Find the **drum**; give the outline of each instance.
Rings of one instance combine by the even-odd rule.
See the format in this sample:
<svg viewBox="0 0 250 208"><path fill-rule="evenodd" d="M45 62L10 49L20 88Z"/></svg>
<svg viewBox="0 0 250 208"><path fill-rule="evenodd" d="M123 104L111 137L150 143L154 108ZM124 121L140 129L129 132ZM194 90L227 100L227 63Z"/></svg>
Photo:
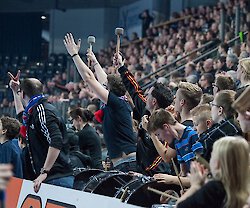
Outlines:
<svg viewBox="0 0 250 208"><path fill-rule="evenodd" d="M83 190L84 186L85 187L88 182L90 178L91 177L99 173L105 172L99 169L84 169L82 170L75 176L73 188L77 190Z"/></svg>
<svg viewBox="0 0 250 208"><path fill-rule="evenodd" d="M148 187L150 187L158 190L163 192L167 190L172 190L176 192L176 193L180 193L180 187L177 185L159 183L155 180L149 177L148 177L142 176L144 177L139 177L131 181L120 189L115 195L116 198L121 198L122 195L124 195L123 198L125 203L127 203L139 206L146 207L150 207L154 204L160 204L160 195L156 194L155 193L148 190ZM127 189L126 193L124 193L126 189Z"/></svg>
<svg viewBox="0 0 250 208"><path fill-rule="evenodd" d="M122 172L116 171L110 171L108 172L102 172L97 174L90 177L89 181L88 181L83 189L83 191L107 196L114 197L115 193L123 186L127 184L128 182L132 180L133 177L129 175Z"/></svg>

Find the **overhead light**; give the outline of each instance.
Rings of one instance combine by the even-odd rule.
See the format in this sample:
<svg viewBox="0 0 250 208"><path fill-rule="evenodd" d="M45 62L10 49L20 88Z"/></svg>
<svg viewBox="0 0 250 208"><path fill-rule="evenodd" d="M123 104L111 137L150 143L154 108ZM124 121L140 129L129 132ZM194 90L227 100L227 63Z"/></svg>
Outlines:
<svg viewBox="0 0 250 208"><path fill-rule="evenodd" d="M47 17L43 15L42 14L41 19L45 20L46 18Z"/></svg>

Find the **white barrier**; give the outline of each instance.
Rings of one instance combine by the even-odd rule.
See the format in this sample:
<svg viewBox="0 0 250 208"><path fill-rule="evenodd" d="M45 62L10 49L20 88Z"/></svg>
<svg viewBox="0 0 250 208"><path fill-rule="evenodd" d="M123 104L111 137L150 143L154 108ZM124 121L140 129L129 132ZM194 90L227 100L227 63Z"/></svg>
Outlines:
<svg viewBox="0 0 250 208"><path fill-rule="evenodd" d="M127 204L123 203L118 199L113 198L95 194L74 190L46 184L42 184L40 189L38 193L35 193L33 189L33 182L31 181L14 178L12 178L7 188L6 193L6 208L31 208L29 207L38 208L84 208L88 207L99 208L136 208L137 206Z"/></svg>

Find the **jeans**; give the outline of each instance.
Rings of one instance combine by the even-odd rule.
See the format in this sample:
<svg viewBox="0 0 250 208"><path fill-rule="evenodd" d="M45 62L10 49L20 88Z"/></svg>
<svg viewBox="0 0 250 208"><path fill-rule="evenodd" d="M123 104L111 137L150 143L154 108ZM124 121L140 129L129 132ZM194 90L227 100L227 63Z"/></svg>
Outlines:
<svg viewBox="0 0 250 208"><path fill-rule="evenodd" d="M73 176L68 176L60 178L52 179L46 182L48 184L59 186L67 188L73 188L74 178Z"/></svg>
<svg viewBox="0 0 250 208"><path fill-rule="evenodd" d="M132 171L137 172L137 170L136 157L134 156L126 158L125 158L118 161L113 164L114 165L114 169L117 170L124 172Z"/></svg>

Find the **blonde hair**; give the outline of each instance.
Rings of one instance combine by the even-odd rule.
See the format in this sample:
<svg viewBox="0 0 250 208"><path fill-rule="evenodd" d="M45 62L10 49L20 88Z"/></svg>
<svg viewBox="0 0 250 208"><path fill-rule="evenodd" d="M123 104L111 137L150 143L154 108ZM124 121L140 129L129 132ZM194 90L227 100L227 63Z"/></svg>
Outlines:
<svg viewBox="0 0 250 208"><path fill-rule="evenodd" d="M223 183L226 193L226 197L224 207L229 208L242 208L246 201L248 197L248 190L249 168L249 146L246 140L241 137L236 137L228 136L220 139L215 142L213 146L213 151L212 153L218 161L219 167L219 173L214 175L214 178L221 181Z"/></svg>
<svg viewBox="0 0 250 208"><path fill-rule="evenodd" d="M235 99L235 96L236 92L232 90L222 90L217 93L215 97L215 101L216 105L223 107L223 111L225 115L226 118L229 118L234 116L236 112L235 111L232 107L231 105L232 105Z"/></svg>
<svg viewBox="0 0 250 208"><path fill-rule="evenodd" d="M243 58L245 59L241 59L239 62L239 64L241 68L242 72L244 76L243 78L245 81L249 81L250 79L250 58Z"/></svg>
<svg viewBox="0 0 250 208"><path fill-rule="evenodd" d="M211 112L211 107L207 104L201 104L197 106L190 111L190 113L192 117L196 117L197 121L205 121L209 119L211 120L212 119Z"/></svg>
<svg viewBox="0 0 250 208"><path fill-rule="evenodd" d="M191 110L192 109L199 104L200 101L202 96L202 90L198 85L187 82L180 82L178 86L178 88L181 94L181 97L186 100L187 106L187 110Z"/></svg>
<svg viewBox="0 0 250 208"><path fill-rule="evenodd" d="M214 100L214 96L206 93L202 95L201 99L199 104L201 105L202 104L208 104L212 101Z"/></svg>

